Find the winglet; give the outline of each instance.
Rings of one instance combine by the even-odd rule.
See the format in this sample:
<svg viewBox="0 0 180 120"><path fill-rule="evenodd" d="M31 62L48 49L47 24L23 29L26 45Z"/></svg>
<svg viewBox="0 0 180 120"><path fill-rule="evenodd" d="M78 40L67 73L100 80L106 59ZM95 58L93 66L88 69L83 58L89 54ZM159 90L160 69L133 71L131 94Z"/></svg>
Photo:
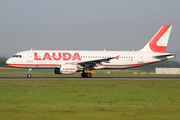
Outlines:
<svg viewBox="0 0 180 120"><path fill-rule="evenodd" d="M119 55L115 57L118 61L119 60L119 56L121 55Z"/></svg>
<svg viewBox="0 0 180 120"><path fill-rule="evenodd" d="M160 29L155 35L147 44L144 48L139 51L148 52L158 52L165 53L166 49L170 34L172 26L173 25L163 25Z"/></svg>

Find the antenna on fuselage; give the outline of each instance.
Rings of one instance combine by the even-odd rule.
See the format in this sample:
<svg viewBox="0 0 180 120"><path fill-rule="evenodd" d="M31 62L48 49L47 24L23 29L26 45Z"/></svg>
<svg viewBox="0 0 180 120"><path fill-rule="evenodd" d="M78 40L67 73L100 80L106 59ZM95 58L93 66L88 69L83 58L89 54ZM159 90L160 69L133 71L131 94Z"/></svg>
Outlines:
<svg viewBox="0 0 180 120"><path fill-rule="evenodd" d="M34 48L31 48L31 52L33 49Z"/></svg>

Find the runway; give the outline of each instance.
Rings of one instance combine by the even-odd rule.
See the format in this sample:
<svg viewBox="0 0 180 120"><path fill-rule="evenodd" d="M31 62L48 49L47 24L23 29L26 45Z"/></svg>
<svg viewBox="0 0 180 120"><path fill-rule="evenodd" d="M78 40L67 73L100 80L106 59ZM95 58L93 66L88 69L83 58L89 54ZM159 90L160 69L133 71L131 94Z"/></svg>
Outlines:
<svg viewBox="0 0 180 120"><path fill-rule="evenodd" d="M96 78L95 77L93 78L74 78L68 77L70 78L64 78L60 77L58 78L0 78L0 80L180 80L180 78L136 78L134 77L130 78L124 77L126 78L118 78L116 77L117 78L110 77L112 78L107 77L99 78L100 77Z"/></svg>

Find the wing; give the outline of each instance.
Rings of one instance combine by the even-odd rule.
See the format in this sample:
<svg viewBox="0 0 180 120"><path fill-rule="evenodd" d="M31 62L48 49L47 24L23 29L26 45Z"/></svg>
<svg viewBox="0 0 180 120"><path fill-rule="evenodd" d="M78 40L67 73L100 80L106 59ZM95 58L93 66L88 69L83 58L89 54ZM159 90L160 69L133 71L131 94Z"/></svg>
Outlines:
<svg viewBox="0 0 180 120"><path fill-rule="evenodd" d="M114 57L110 57L110 58L96 59L92 60L84 61L82 61L76 63L84 66L87 64L96 65L97 64L101 64L101 62L105 62L110 63L108 62L112 59L114 59Z"/></svg>
<svg viewBox="0 0 180 120"><path fill-rule="evenodd" d="M120 57L118 56L116 57L112 57L100 59L96 59L84 61L74 62L69 62L65 64L77 64L83 66L95 66L97 64L103 64L100 62L105 62L110 63L108 62L112 59L116 59L114 58Z"/></svg>

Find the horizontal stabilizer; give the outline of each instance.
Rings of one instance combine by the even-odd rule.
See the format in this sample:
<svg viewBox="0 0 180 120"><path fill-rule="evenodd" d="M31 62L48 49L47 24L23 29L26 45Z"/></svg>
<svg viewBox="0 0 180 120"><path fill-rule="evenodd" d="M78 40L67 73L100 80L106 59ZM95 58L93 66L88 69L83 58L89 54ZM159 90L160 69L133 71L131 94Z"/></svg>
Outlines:
<svg viewBox="0 0 180 120"><path fill-rule="evenodd" d="M161 55L155 56L153 57L159 59L165 58L172 59L170 58L175 58L175 54L169 54L165 55Z"/></svg>

